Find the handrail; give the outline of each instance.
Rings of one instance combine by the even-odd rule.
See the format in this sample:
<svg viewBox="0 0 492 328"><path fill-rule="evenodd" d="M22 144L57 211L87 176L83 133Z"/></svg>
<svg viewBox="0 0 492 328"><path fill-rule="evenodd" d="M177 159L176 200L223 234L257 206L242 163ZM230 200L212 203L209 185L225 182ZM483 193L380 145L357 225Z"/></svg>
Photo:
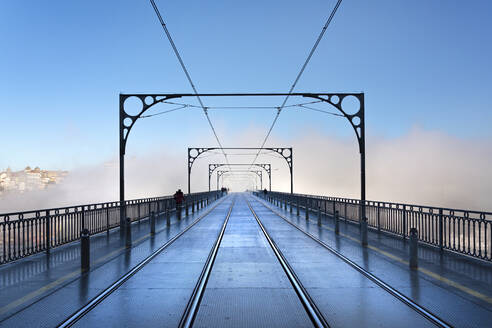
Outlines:
<svg viewBox="0 0 492 328"><path fill-rule="evenodd" d="M370 229L381 231L402 237L404 239L408 238L411 228L417 228L419 242L439 248L441 251L448 250L492 262L492 212L466 210L429 206L366 200L365 203L367 222ZM339 212L340 218L346 222L357 224L361 222L361 210L362 204L360 200L354 199L314 195L285 193L272 191L267 193L267 196L291 205L291 207L297 207L297 214L302 207L306 211L320 212L329 217L334 217L335 211ZM307 212L306 218L310 217Z"/></svg>
<svg viewBox="0 0 492 328"><path fill-rule="evenodd" d="M176 206L174 197L167 196L128 200L123 203L119 201L91 204L0 214L0 264L6 263L44 251L49 252L51 248L75 241L80 239L80 232L84 229L88 229L91 234L106 232L118 227L127 217L133 222L149 217L152 211L158 216L164 214L168 215ZM187 214L189 206L194 211L195 205L218 197L219 191L193 193L186 196L185 205ZM126 213L125 218L121 218L122 213Z"/></svg>

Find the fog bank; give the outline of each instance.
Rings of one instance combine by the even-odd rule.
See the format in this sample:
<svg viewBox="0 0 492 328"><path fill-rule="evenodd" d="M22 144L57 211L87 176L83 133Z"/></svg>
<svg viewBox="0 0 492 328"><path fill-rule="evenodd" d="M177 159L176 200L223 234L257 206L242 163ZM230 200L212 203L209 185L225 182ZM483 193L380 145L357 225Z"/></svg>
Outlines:
<svg viewBox="0 0 492 328"><path fill-rule="evenodd" d="M492 153L491 140L478 141L453 137L440 132L415 128L408 133L398 138L367 137L366 167L368 199L479 210L492 210L492 175L490 171L492 164ZM292 145L294 149L294 192L357 198L360 194L360 168L358 148L353 137L328 137L316 132L312 132L294 139L271 138L270 145ZM119 196L118 163L115 157L105 162L72 170L63 182L46 190L7 194L0 198L0 212L45 208L117 200ZM172 194L178 187L186 191L186 152L168 154L164 146L154 148L164 150L135 157L127 156L126 165L126 198L130 199ZM288 171L283 160L261 155L257 162L271 162L273 167L273 190L290 190ZM218 155L214 157L201 158L193 168L193 191L207 190L207 163L223 162L223 156ZM251 131L236 138L228 138L228 144L245 144ZM240 160L250 162L253 158L242 156ZM264 173L264 186L268 186L268 179ZM215 175L212 180L215 187Z"/></svg>

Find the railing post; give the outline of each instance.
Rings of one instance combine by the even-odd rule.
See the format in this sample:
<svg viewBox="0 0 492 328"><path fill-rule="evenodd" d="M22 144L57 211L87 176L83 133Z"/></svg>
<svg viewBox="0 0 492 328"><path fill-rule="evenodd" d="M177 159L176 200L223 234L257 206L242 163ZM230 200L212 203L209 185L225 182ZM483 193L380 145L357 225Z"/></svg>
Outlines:
<svg viewBox="0 0 492 328"><path fill-rule="evenodd" d="M109 222L109 206L110 205L106 204L106 232L108 236L109 234L110 225Z"/></svg>
<svg viewBox="0 0 492 328"><path fill-rule="evenodd" d="M140 207L141 201L138 200L137 203L137 209L138 223L140 223L141 213L141 205Z"/></svg>
<svg viewBox="0 0 492 328"><path fill-rule="evenodd" d="M290 208L289 212L292 213L293 213L293 196L291 195L287 196L289 197L289 202Z"/></svg>
<svg viewBox="0 0 492 328"><path fill-rule="evenodd" d="M166 221L166 226L170 227L170 210L168 205L166 201L165 211Z"/></svg>
<svg viewBox="0 0 492 328"><path fill-rule="evenodd" d="M300 197L298 194L296 197L296 206L297 204L296 215L299 216L300 214Z"/></svg>
<svg viewBox="0 0 492 328"><path fill-rule="evenodd" d="M403 222L402 227L403 225L402 235L404 241L406 238L407 222L406 209L406 205L403 205L403 214L402 218Z"/></svg>
<svg viewBox="0 0 492 328"><path fill-rule="evenodd" d="M441 207L439 210L439 244L440 252L442 253L444 248L443 241L443 210Z"/></svg>
<svg viewBox="0 0 492 328"><path fill-rule="evenodd" d="M85 206L82 206L81 219L82 230L86 228L85 223Z"/></svg>
<svg viewBox="0 0 492 328"><path fill-rule="evenodd" d="M368 222L367 217L363 217L361 223L361 242L362 246L367 246L368 242L367 237L368 239Z"/></svg>
<svg viewBox="0 0 492 328"><path fill-rule="evenodd" d="M335 234L339 234L339 211L337 210L336 209L334 217L335 225Z"/></svg>
<svg viewBox="0 0 492 328"><path fill-rule="evenodd" d="M321 211L321 207L318 201L318 216L317 225L320 226L322 225L321 218L322 213Z"/></svg>
<svg viewBox="0 0 492 328"><path fill-rule="evenodd" d="M46 218L45 227L46 231L45 234L46 252L48 254L50 253L51 243L50 222L50 217L49 210L47 210L46 213Z"/></svg>
<svg viewBox="0 0 492 328"><path fill-rule="evenodd" d="M151 235L154 235L155 233L155 212L152 211L150 215L150 231Z"/></svg>
<svg viewBox="0 0 492 328"><path fill-rule="evenodd" d="M411 228L410 231L410 242L409 255L410 259L409 261L409 265L411 269L415 269L418 268L418 232L416 228Z"/></svg>
<svg viewBox="0 0 492 328"><path fill-rule="evenodd" d="M187 199L185 202L185 215L188 216L189 214L189 203Z"/></svg>
<svg viewBox="0 0 492 328"><path fill-rule="evenodd" d="M128 248L132 246L132 237L131 224L131 220L130 218L126 218L126 223L125 227L126 231L125 242L125 246Z"/></svg>
<svg viewBox="0 0 492 328"><path fill-rule="evenodd" d="M344 206L344 212L345 224L347 221L347 202L345 199Z"/></svg>
<svg viewBox="0 0 492 328"><path fill-rule="evenodd" d="M195 200L193 199L192 198L191 203L192 213L195 213ZM198 200L197 203L197 211L199 207L198 206Z"/></svg>
<svg viewBox="0 0 492 328"><path fill-rule="evenodd" d="M90 269L90 237L89 230L84 228L81 232L81 269L84 273Z"/></svg>
<svg viewBox="0 0 492 328"><path fill-rule="evenodd" d="M377 227L379 233L381 231L380 218L380 202L378 202L377 205Z"/></svg>
<svg viewBox="0 0 492 328"><path fill-rule="evenodd" d="M307 196L305 199L305 219L308 220L309 220L309 199Z"/></svg>

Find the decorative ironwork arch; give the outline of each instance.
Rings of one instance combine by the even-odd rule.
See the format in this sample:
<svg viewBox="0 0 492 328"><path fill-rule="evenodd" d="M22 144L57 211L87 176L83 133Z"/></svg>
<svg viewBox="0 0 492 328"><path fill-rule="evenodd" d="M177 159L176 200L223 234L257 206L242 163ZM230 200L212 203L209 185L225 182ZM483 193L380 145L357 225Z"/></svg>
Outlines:
<svg viewBox="0 0 492 328"><path fill-rule="evenodd" d="M293 97L297 96L317 99L323 102L331 105L340 112L349 122L354 130L359 145L361 174L361 218L365 216L365 205L366 199L365 184L365 114L364 93L223 93L197 94L184 93L180 94L119 94L119 150L120 156L119 160L120 168L120 200L123 204L120 219L120 224L124 225L124 219L126 211L124 204L125 197L124 178L124 157L126 150L126 146L129 134L137 120L148 110L158 103L162 103L170 99L186 97L225 97L264 96L288 96ZM140 100L142 105L140 111L135 115L131 115L125 111L125 101L131 97L135 97ZM354 97L358 99L359 103L359 109L353 114L348 113L344 108L343 101L348 97ZM289 165L291 176L291 194L293 191L292 162ZM188 185L191 169L190 163L188 164Z"/></svg>
<svg viewBox="0 0 492 328"><path fill-rule="evenodd" d="M263 171L259 170L233 170L235 171L227 170L217 170L217 181L216 186L218 191L219 189L219 185L220 177L221 177L227 173L241 172L246 173L252 173L257 175L260 179L260 188L263 189L262 179L263 173Z"/></svg>
<svg viewBox="0 0 492 328"><path fill-rule="evenodd" d="M188 149L188 193L192 192L191 191L191 173L192 167L196 159L201 155L209 151L222 149L225 150L267 150L275 152L281 156L286 162L289 168L290 175L291 189L291 193L293 193L293 151L292 147L266 147L262 148L258 147L227 147L223 148L213 147L192 147Z"/></svg>
<svg viewBox="0 0 492 328"><path fill-rule="evenodd" d="M254 166L259 167L265 170L269 177L269 189L271 192L271 164L266 163L254 164L248 164L236 163L232 164L220 163L213 163L209 165L208 183L209 191L211 191L211 178L215 170L223 166ZM263 181L261 181L261 189L263 189L262 185ZM261 178L262 180L262 175ZM218 189L218 184L217 187Z"/></svg>

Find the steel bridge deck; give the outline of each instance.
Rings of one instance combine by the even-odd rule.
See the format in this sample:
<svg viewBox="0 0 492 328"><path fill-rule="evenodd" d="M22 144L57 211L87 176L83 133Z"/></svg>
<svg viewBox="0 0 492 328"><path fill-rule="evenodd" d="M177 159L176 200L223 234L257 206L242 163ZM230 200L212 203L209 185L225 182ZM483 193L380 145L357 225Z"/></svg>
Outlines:
<svg viewBox="0 0 492 328"><path fill-rule="evenodd" d="M369 232L369 248L363 248L357 243L358 227L348 224L340 223L341 236L334 235L330 218L323 217L323 227L317 227L315 214L308 221L248 194L233 194L180 221L174 220L168 229L163 220L158 221L157 234L150 239L148 222L133 225L134 240L141 239L130 251L119 243L119 233L103 234L91 239L93 267L88 274L79 272L78 242L53 249L49 259L42 255L37 255L0 267L0 327L52 327L58 325L198 218L203 218L166 248L78 321L75 326L146 327L158 326L177 327L229 210L233 206L194 319L194 327L249 327L253 326L276 327L314 326L284 270L247 205L248 201L269 235L279 249L312 300L331 327L377 326L382 327L425 327L435 325L299 230L305 231L329 245L362 267L453 326L486 327L492 322L491 266L487 263L447 254L437 256L432 249L421 249L420 269L412 272L404 262L407 258L407 242L388 236ZM288 223L285 219L298 226L300 230Z"/></svg>

